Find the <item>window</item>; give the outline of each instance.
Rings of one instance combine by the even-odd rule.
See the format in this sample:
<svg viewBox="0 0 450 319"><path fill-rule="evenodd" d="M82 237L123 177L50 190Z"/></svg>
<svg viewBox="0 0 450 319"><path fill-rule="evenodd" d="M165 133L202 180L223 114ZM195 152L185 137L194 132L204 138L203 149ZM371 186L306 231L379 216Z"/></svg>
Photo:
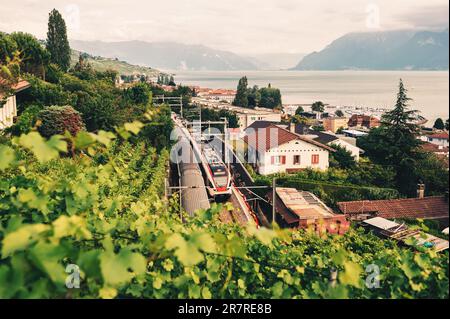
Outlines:
<svg viewBox="0 0 450 319"><path fill-rule="evenodd" d="M286 156L272 156L271 159L271 164L274 165L284 165L286 162Z"/></svg>
<svg viewBox="0 0 450 319"><path fill-rule="evenodd" d="M301 161L300 155L294 155L293 164L296 165L300 165Z"/></svg>
<svg viewBox="0 0 450 319"><path fill-rule="evenodd" d="M312 157L312 161L311 159L312 164L319 164L319 155L317 154L313 154Z"/></svg>

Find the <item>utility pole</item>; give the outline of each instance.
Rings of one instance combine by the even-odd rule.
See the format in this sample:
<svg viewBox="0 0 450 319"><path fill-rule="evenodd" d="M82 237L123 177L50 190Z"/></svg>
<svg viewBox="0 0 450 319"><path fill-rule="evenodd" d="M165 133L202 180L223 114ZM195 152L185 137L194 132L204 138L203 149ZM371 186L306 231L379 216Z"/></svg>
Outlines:
<svg viewBox="0 0 450 319"><path fill-rule="evenodd" d="M273 181L272 186L273 190L272 207L273 205L272 214L272 226L276 225L275 224L276 210L276 178L273 178Z"/></svg>

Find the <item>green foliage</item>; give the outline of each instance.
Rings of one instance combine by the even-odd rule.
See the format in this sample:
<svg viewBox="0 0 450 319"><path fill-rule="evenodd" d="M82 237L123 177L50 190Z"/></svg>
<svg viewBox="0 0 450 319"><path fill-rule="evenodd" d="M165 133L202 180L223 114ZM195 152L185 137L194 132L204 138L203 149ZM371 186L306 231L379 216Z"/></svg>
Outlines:
<svg viewBox="0 0 450 319"><path fill-rule="evenodd" d="M311 107L312 111L315 112L319 113L323 113L325 109L325 107L324 103L320 101L317 101L313 103Z"/></svg>
<svg viewBox="0 0 450 319"><path fill-rule="evenodd" d="M124 96L128 103L129 102L135 104L140 104L146 106L147 106L151 103L152 99L152 93L148 84L144 83L139 83L137 84L124 90Z"/></svg>
<svg viewBox="0 0 450 319"><path fill-rule="evenodd" d="M42 45L33 35L27 33L17 32L11 33L11 37L17 45L19 52L21 52L22 65L21 66L21 71L25 73L29 73L43 78L45 77L45 68L49 61L49 54Z"/></svg>
<svg viewBox="0 0 450 319"><path fill-rule="evenodd" d="M250 108L254 108L260 105L261 97L260 89L256 85L251 88L248 89L248 107Z"/></svg>
<svg viewBox="0 0 450 319"><path fill-rule="evenodd" d="M339 145L332 145L332 146L335 150L335 152L331 152L330 155L331 159L331 163L336 164L335 167L338 167L344 169L350 169L355 167L356 165L355 159L350 151L347 150Z"/></svg>
<svg viewBox="0 0 450 319"><path fill-rule="evenodd" d="M248 107L248 81L246 75L239 80L239 82L237 88L237 92L234 100L232 104L236 106L244 107Z"/></svg>
<svg viewBox="0 0 450 319"><path fill-rule="evenodd" d="M32 105L27 107L23 113L18 118L14 125L6 129L6 132L10 133L15 136L20 136L20 135L29 133L35 125L38 118L38 114L42 109L42 107L36 105Z"/></svg>
<svg viewBox="0 0 450 319"><path fill-rule="evenodd" d="M339 117L343 117L344 115L343 111L341 110L337 110L335 113L336 116Z"/></svg>
<svg viewBox="0 0 450 319"><path fill-rule="evenodd" d="M306 191L310 191L316 195L328 205L334 208L338 207L336 202L362 200L372 200L391 199L398 198L399 194L395 189L374 187L345 184L333 183L325 181L300 179L294 176L286 177L281 176L277 178L277 185L284 187L290 187ZM270 186L271 179L257 178L255 182L259 185L265 185Z"/></svg>
<svg viewBox="0 0 450 319"><path fill-rule="evenodd" d="M365 154L375 163L392 168L396 174L395 180L397 189L403 194L411 196L415 196L416 188L417 183L425 177L421 168L427 161L426 157L420 149L421 142L417 139L418 127L413 121L415 117L416 111L408 110L408 102L411 100L406 96L407 91L404 86L400 79L399 91L395 108L382 116L382 125L378 128L372 129L368 135L358 139L358 146L365 150ZM441 193L446 190L440 189Z"/></svg>
<svg viewBox="0 0 450 319"><path fill-rule="evenodd" d="M75 110L70 106L50 106L43 109L38 113L38 117L41 122L38 128L39 132L45 137L50 137L59 134L64 134L67 130L73 137L81 130L85 129L80 113Z"/></svg>
<svg viewBox="0 0 450 319"><path fill-rule="evenodd" d="M7 58L11 59L14 52L18 51L17 43L7 34L3 32L0 32L0 63L5 63L7 59Z"/></svg>
<svg viewBox="0 0 450 319"><path fill-rule="evenodd" d="M8 97L14 94L14 91L12 87L18 83L20 74L20 66L21 60L18 51L16 51L11 58L7 57L5 63L0 63L0 77L3 81L0 81L0 108L5 103Z"/></svg>
<svg viewBox="0 0 450 319"><path fill-rule="evenodd" d="M448 253L438 255L431 250L413 252L358 230L352 230L343 236L328 236L321 238L305 231L246 228L221 223L218 218L221 207L214 205L211 210L199 212L196 218L181 220L173 208L176 203L163 197L163 188L169 153L164 150L158 153L152 146L140 140L124 140L111 133L102 132L98 134L80 132L72 141L82 153L73 159L52 157L37 163L30 154L42 159L43 149L61 150L57 143L41 139L34 133L12 147L0 147L0 151L14 156L0 156L0 166L7 174L0 177L0 298L307 298L448 298ZM76 264L81 272L81 285L79 289L66 289L65 284L68 274L65 270L69 264ZM370 273L365 271L371 263L380 267L380 288L368 289L364 282ZM140 133L138 122L121 127L118 132ZM330 281L331 272L337 272L336 282ZM21 152L20 145L30 150L31 154ZM154 117L149 114L148 123L152 123Z"/></svg>
<svg viewBox="0 0 450 319"><path fill-rule="evenodd" d="M261 88L260 91L261 98L259 106L272 109L281 109L282 105L282 102L281 93L279 89L273 88L269 86L269 87L265 88Z"/></svg>
<svg viewBox="0 0 450 319"><path fill-rule="evenodd" d="M70 66L70 61L71 53L69 43L67 38L67 34L66 25L64 20L59 12L54 8L49 15L47 36L46 47L50 55L51 62L59 66L63 71L67 71Z"/></svg>
<svg viewBox="0 0 450 319"><path fill-rule="evenodd" d="M442 119L441 118L437 118L439 119L436 119L435 124L434 122L433 128L440 130L443 130L445 127L445 125Z"/></svg>
<svg viewBox="0 0 450 319"><path fill-rule="evenodd" d="M258 106L273 109L282 109L282 104L281 94L280 89L272 88L270 84L267 88L259 88L256 85L251 88L248 88L248 80L246 76L243 76L239 81L237 88L237 92L234 100L232 103L233 105L242 107L247 108L254 108Z"/></svg>
<svg viewBox="0 0 450 319"><path fill-rule="evenodd" d="M301 116L304 111L304 108L301 106L300 106L296 109L295 114L296 115L297 115Z"/></svg>

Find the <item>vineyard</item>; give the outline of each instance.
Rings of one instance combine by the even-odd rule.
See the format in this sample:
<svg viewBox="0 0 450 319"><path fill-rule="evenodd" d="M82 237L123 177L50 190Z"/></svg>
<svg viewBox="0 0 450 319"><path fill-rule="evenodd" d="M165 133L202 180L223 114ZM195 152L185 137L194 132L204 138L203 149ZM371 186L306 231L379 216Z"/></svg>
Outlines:
<svg viewBox="0 0 450 319"><path fill-rule="evenodd" d="M319 237L305 231L245 228L221 223L217 217L222 208L216 205L192 219L180 219L177 198L164 198L164 185L169 157L168 149L158 150L137 135L144 125L140 122L126 123L114 133L101 131L97 134L81 131L76 137L54 136L47 140L33 131L0 146L0 249L0 298L448 298L448 253L438 255L431 250L415 252L355 229L340 237ZM80 287L71 286L74 270L80 272Z"/></svg>

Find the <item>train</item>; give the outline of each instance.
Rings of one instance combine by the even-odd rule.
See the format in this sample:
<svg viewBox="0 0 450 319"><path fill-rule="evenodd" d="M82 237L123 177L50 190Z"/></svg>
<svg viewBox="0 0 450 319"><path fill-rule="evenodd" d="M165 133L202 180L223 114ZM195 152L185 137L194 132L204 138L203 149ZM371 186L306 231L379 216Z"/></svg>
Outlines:
<svg viewBox="0 0 450 319"><path fill-rule="evenodd" d="M202 159L201 162L205 178L205 183L209 196L215 199L215 201L219 202L228 200L232 193L232 178L230 170L220 157L218 153L210 143L210 141L204 140L200 143Z"/></svg>

